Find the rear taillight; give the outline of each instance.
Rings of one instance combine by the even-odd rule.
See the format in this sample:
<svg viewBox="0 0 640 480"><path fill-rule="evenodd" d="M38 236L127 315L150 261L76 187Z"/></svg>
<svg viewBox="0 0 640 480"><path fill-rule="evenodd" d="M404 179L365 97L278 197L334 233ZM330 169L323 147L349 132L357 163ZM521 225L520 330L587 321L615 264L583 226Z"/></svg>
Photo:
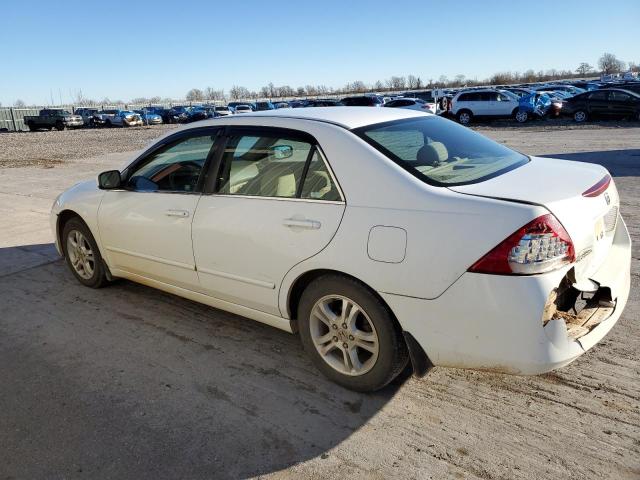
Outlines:
<svg viewBox="0 0 640 480"><path fill-rule="evenodd" d="M611 177L608 173L599 181L587 190L582 193L582 196L587 197L596 197L605 191L609 186L611 181Z"/></svg>
<svg viewBox="0 0 640 480"><path fill-rule="evenodd" d="M575 251L573 243L569 235L557 219L551 214L546 214L535 219L515 232L470 267L468 271L478 273L506 275L528 275L548 272L575 261Z"/></svg>

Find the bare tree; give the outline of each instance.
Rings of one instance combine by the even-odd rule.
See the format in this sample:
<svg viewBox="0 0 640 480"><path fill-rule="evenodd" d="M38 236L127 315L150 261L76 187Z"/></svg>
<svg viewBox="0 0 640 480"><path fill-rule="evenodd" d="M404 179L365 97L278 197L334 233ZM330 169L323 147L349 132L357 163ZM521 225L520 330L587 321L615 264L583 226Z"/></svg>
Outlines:
<svg viewBox="0 0 640 480"><path fill-rule="evenodd" d="M457 74L459 75L456 75L454 80L457 86L462 86L464 83L466 77L462 74Z"/></svg>
<svg viewBox="0 0 640 480"><path fill-rule="evenodd" d="M247 88L240 86L233 85L229 92L231 98L234 99L246 99L251 98L251 94L248 90Z"/></svg>
<svg viewBox="0 0 640 480"><path fill-rule="evenodd" d="M606 74L617 73L622 71L625 67L625 63L617 58L614 54L610 53L604 53L598 61L598 65L602 73Z"/></svg>
<svg viewBox="0 0 640 480"><path fill-rule="evenodd" d="M408 75L407 80L407 88L411 89L415 89L420 88L417 86L419 78L415 76L411 74L412 75Z"/></svg>
<svg viewBox="0 0 640 480"><path fill-rule="evenodd" d="M634 72L640 72L640 63L638 63L630 61L629 63L628 61L628 67L629 71Z"/></svg>
<svg viewBox="0 0 640 480"><path fill-rule="evenodd" d="M205 97L203 91L199 89L195 88L193 88L187 92L185 99L188 101L203 101Z"/></svg>
<svg viewBox="0 0 640 480"><path fill-rule="evenodd" d="M406 88L406 78L403 76L392 76L387 82L391 89L397 90Z"/></svg>
<svg viewBox="0 0 640 480"><path fill-rule="evenodd" d="M24 101L20 99L17 99L14 103L14 107L19 108L24 108L26 105Z"/></svg>
<svg viewBox="0 0 640 480"><path fill-rule="evenodd" d="M211 101L225 101L224 90L217 90L211 87L206 87L203 92L204 100Z"/></svg>

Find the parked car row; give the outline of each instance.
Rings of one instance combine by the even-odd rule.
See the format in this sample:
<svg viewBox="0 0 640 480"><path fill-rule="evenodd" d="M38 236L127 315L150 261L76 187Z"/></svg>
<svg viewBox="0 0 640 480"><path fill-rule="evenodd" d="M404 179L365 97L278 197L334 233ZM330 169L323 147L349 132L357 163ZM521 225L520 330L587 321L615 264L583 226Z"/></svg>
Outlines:
<svg viewBox="0 0 640 480"><path fill-rule="evenodd" d="M534 119L570 116L577 122L583 122L589 119L623 117L640 120L640 81L635 80L589 81L580 80L559 82L416 91L393 94L367 94L348 96L341 99L334 98L318 99L298 99L286 101L234 101L224 105L178 105L168 108L160 106L150 106L135 110L103 109L88 107L77 108L73 114L63 109L42 109L37 116L24 116L24 123L30 130L90 127L124 127L170 123L188 123L212 118L261 111L294 108L354 106L396 108L420 111L452 117L465 126L478 119L512 118L521 123Z"/></svg>
<svg viewBox="0 0 640 480"><path fill-rule="evenodd" d="M502 118L513 118L522 124L533 118L568 116L573 117L576 122L583 122L588 119L603 118L628 118L640 120L640 82L630 83L621 86L608 84L586 84L584 88L570 84L550 84L531 86L512 86L466 89L445 95L443 105L444 113L456 118L462 125L467 125L475 119Z"/></svg>

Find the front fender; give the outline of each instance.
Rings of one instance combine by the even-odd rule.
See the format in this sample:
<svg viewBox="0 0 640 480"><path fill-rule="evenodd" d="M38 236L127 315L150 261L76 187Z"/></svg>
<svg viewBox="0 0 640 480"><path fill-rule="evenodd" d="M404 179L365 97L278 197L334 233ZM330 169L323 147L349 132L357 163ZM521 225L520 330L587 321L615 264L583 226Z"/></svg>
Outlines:
<svg viewBox="0 0 640 480"><path fill-rule="evenodd" d="M65 212L72 212L81 218L88 226L100 248L101 244L98 226L98 211L104 192L98 188L96 180L92 179L78 183L58 196L55 201L52 207L50 219L51 228L55 241L56 248L61 255L63 253L59 240L59 233L60 229L59 220Z"/></svg>

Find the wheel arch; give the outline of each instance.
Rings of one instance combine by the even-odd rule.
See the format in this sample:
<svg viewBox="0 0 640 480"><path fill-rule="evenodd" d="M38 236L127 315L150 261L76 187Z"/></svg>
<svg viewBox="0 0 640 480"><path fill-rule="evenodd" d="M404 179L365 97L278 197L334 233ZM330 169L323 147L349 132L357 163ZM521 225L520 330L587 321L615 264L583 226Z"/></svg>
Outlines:
<svg viewBox="0 0 640 480"><path fill-rule="evenodd" d="M65 226L68 221L73 218L78 218L89 228L86 221L82 217L80 214L73 210L69 209L65 209L58 213L56 224L56 237L59 243L61 251L65 255L64 247L64 243L62 238L62 234Z"/></svg>
<svg viewBox="0 0 640 480"><path fill-rule="evenodd" d="M299 302L303 292L314 280L324 275L331 274L339 275L354 280L370 291L384 306L389 312L395 324L401 333L409 352L410 359L414 374L419 377L424 376L431 369L433 365L427 354L422 347L415 339L410 332L404 330L400 322L391 308L388 304L379 294L376 290L358 278L345 272L333 269L314 269L305 272L298 276L290 286L287 298L287 313L291 324L291 328L294 333L298 333L297 314Z"/></svg>

